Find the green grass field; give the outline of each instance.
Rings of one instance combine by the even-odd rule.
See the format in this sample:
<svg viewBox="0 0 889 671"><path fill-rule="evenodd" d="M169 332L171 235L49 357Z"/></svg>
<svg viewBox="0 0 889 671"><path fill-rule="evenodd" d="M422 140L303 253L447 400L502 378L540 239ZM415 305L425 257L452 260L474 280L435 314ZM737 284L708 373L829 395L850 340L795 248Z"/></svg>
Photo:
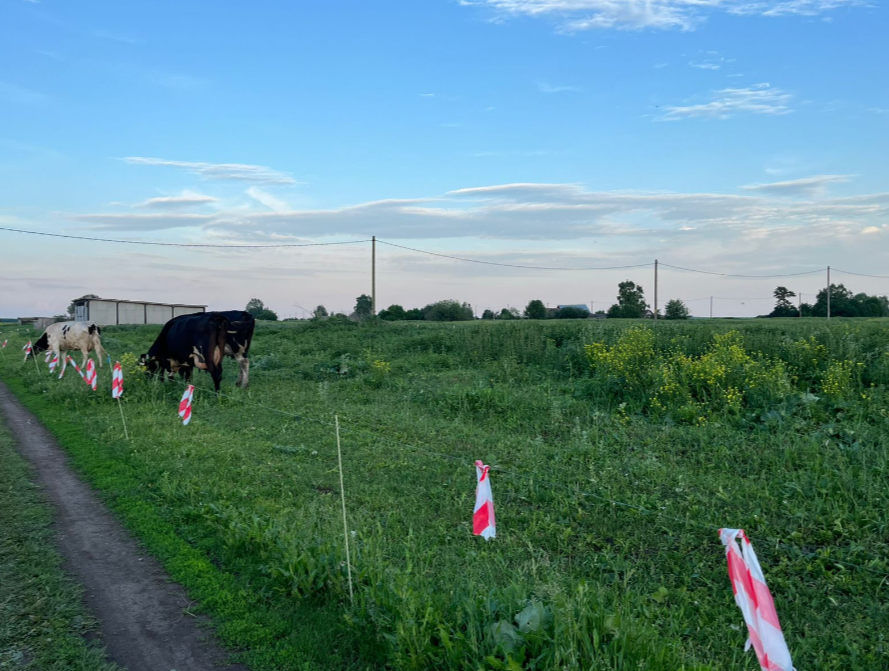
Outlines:
<svg viewBox="0 0 889 671"><path fill-rule="evenodd" d="M0 669L47 671L113 671L119 667L105 662L101 647L89 643L81 636L95 629L95 623L84 611L81 601L82 590L65 576L61 567L62 562L53 545L50 509L30 479L30 473L24 461L14 450L11 436L5 426L0 422Z"/></svg>
<svg viewBox="0 0 889 671"><path fill-rule="evenodd" d="M260 324L254 342L250 391L235 390L236 366L228 361L222 397L214 398L208 376L199 375L192 425L181 427L176 412L182 385L150 383L136 370L135 357L147 349L160 327L108 327L102 343L125 364L125 410L131 441L124 441L118 409L110 397L110 369L100 370L100 394L93 394L71 370L61 382L18 355L25 336L11 337L1 376L57 436L109 504L214 618L221 638L255 669L757 669L755 654L742 651L747 631L732 599L718 527L744 527L758 551L797 668L838 670L887 668L889 657L889 477L888 462L889 321L807 319L643 324L604 322L390 323L373 326L318 324ZM499 537L488 543L470 535L477 458L491 465ZM333 415L340 416L355 586L354 604L348 600Z"/></svg>

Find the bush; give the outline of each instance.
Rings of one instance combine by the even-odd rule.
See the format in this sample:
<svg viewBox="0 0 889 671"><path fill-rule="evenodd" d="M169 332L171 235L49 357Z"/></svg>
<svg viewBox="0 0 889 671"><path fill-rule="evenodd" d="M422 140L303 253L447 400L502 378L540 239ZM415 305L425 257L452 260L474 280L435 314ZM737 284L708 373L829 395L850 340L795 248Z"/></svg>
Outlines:
<svg viewBox="0 0 889 671"><path fill-rule="evenodd" d="M424 319L431 321L465 321L472 320L474 317L471 306L467 303L460 303L455 300L443 300L426 306L422 311Z"/></svg>
<svg viewBox="0 0 889 671"><path fill-rule="evenodd" d="M688 319L690 315L689 310L682 300L678 299L669 300L665 309L665 318L669 320L683 320Z"/></svg>
<svg viewBox="0 0 889 671"><path fill-rule="evenodd" d="M589 317L589 312L581 308L569 306L558 310L556 314L556 319L585 319Z"/></svg>

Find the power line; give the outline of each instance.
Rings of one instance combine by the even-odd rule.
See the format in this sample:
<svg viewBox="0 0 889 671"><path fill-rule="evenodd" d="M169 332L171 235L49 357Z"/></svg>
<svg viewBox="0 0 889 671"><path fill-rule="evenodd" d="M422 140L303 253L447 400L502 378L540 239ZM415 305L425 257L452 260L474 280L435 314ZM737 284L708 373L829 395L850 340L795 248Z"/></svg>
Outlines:
<svg viewBox="0 0 889 671"><path fill-rule="evenodd" d="M652 266L652 263L619 266L601 267L581 267L577 268L565 267L546 267L493 262L467 258L438 253L400 245L382 240L377 237L377 242L402 249L424 254L455 260L479 264L505 267L540 270L576 271L599 270L609 270L639 268Z"/></svg>
<svg viewBox="0 0 889 671"><path fill-rule="evenodd" d="M698 273L718 276L748 278L767 278L788 277L814 274L823 272L827 269L820 269L795 273L767 275L739 274L726 273L707 271L676 266L661 262L659 265L682 271Z"/></svg>
<svg viewBox="0 0 889 671"><path fill-rule="evenodd" d="M264 245L250 244L231 244L227 245L217 244L203 244L156 242L115 239L70 235L37 231L33 231L4 227L0 227L2 231L12 232L58 238L88 241L151 246L198 248L281 248L325 246L365 243L371 240L357 240L321 243L288 243Z"/></svg>
<svg viewBox="0 0 889 671"><path fill-rule="evenodd" d="M847 274L865 277L878 278L885 279L889 279L889 276L883 275L868 274L842 270L834 268L831 268L832 271Z"/></svg>

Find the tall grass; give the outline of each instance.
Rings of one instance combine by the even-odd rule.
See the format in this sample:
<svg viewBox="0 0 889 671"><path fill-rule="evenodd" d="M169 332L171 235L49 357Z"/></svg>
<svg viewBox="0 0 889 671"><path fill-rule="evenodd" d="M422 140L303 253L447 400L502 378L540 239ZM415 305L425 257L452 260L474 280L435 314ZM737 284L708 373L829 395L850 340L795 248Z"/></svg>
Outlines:
<svg viewBox="0 0 889 671"><path fill-rule="evenodd" d="M72 376L58 382L8 360L2 374L66 441L78 463L130 520L150 510L153 528L166 530L159 551L218 619L222 636L256 669L300 668L593 669L757 668L753 655L743 653L742 621L732 601L717 527L746 527L763 563L798 668L875 669L885 663L889 614L885 593L887 520L886 386L889 382L889 335L882 321L771 320L647 325L599 322L337 325L261 325L255 342L250 391L235 390L231 365L219 399L199 388L192 424L183 430L174 412L180 387L150 383L129 369L124 403L133 440L124 442L116 407ZM499 537L488 544L470 535L475 458L501 467L492 475ZM348 605L332 418L336 410L344 425L345 488L355 543L356 604ZM144 352L157 329L108 329L103 342L115 357ZM177 559L187 549L210 561L198 570ZM320 636L330 641L328 660L312 650ZM200 591L212 573L214 589Z"/></svg>

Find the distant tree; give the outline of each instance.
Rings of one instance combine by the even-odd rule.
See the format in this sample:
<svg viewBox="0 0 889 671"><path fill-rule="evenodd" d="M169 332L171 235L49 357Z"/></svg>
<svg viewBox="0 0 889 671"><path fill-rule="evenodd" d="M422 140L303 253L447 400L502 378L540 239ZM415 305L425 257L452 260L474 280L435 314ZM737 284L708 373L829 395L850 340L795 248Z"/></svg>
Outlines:
<svg viewBox="0 0 889 671"><path fill-rule="evenodd" d="M590 313L586 310L582 308L573 306L566 306L559 309L558 310L555 315L557 319L584 319L588 318Z"/></svg>
<svg viewBox="0 0 889 671"><path fill-rule="evenodd" d="M830 287L831 316L842 317L855 317L859 316L857 306L851 291L845 288L843 284L835 285L831 284ZM813 316L820 317L827 317L827 289L823 289L816 295L816 300L812 310Z"/></svg>
<svg viewBox="0 0 889 671"><path fill-rule="evenodd" d="M248 302L244 310L257 318L259 314L263 312L266 308L263 302L256 298L251 298Z"/></svg>
<svg viewBox="0 0 889 671"><path fill-rule="evenodd" d="M402 306L394 304L381 311L378 315L380 319L388 321L401 321L406 319L406 312Z"/></svg>
<svg viewBox="0 0 889 671"><path fill-rule="evenodd" d="M55 322L63 322L69 320L69 315L65 314L60 314L62 315L55 315L53 318Z"/></svg>
<svg viewBox="0 0 889 671"><path fill-rule="evenodd" d="M792 303L790 299L797 296L794 292L782 286L778 286L775 290L773 294L776 300L775 307L769 316L772 317L795 317L799 316L799 311Z"/></svg>
<svg viewBox="0 0 889 671"><path fill-rule="evenodd" d="M667 302L665 309L665 318L669 320L684 320L689 318L690 314L688 308L681 299L674 299Z"/></svg>
<svg viewBox="0 0 889 671"><path fill-rule="evenodd" d="M514 307L508 308L503 308L497 316L497 319L508 320L521 319L521 314L518 309Z"/></svg>
<svg viewBox="0 0 889 671"><path fill-rule="evenodd" d="M363 321L373 316L373 301L372 297L366 294L362 294L356 299L355 314L358 319Z"/></svg>
<svg viewBox="0 0 889 671"><path fill-rule="evenodd" d="M73 319L75 315L75 301L81 299L99 299L100 297L94 294L86 294L76 299L72 300L68 307L67 312L67 318Z"/></svg>
<svg viewBox="0 0 889 671"><path fill-rule="evenodd" d="M412 321L420 321L424 319L424 315L422 310L418 308L413 308L406 311L405 316L405 320Z"/></svg>
<svg viewBox="0 0 889 671"><path fill-rule="evenodd" d="M813 317L813 306L808 303L801 303L800 310L802 317Z"/></svg>
<svg viewBox="0 0 889 671"><path fill-rule="evenodd" d="M263 309L258 313L254 315L256 320L269 321L278 321L278 315L273 311L269 309Z"/></svg>
<svg viewBox="0 0 889 671"><path fill-rule="evenodd" d="M422 309L424 319L431 321L463 321L472 320L474 317L471 306L467 303L460 303L455 300L443 300L428 305Z"/></svg>
<svg viewBox="0 0 889 671"><path fill-rule="evenodd" d="M642 318L647 307L642 286L637 284L627 279L626 281L619 283L619 290L616 304L612 305L607 312L608 317L613 318Z"/></svg>
<svg viewBox="0 0 889 671"><path fill-rule="evenodd" d="M313 312L313 319L321 319L327 317L329 313L325 306L321 305L318 305Z"/></svg>
<svg viewBox="0 0 889 671"><path fill-rule="evenodd" d="M495 319L495 315L493 311L489 309L485 309L483 313L481 319L484 320L493 320Z"/></svg>
<svg viewBox="0 0 889 671"><path fill-rule="evenodd" d="M546 319L547 316L545 304L540 300L535 299L529 302L524 311L524 316L529 319Z"/></svg>

